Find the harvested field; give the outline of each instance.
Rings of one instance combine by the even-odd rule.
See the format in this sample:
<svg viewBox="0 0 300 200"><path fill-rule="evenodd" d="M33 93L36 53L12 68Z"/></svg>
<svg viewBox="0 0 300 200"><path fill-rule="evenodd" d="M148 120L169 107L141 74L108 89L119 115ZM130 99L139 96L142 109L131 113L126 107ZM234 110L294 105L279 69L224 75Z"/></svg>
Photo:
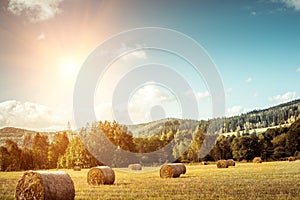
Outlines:
<svg viewBox="0 0 300 200"><path fill-rule="evenodd" d="M174 179L163 179L159 177L159 168L148 170L146 167L142 169L149 172L131 173L126 172L122 169L114 169L116 177L114 185L89 186L86 179L89 169L82 169L81 171L65 170L71 177L74 183L75 189L75 199L81 200L112 199L209 199L261 199L272 200L287 199L296 200L300 199L300 159L293 162L284 161L280 162L264 162L263 165L254 165L252 162L248 163L242 163L236 162L236 166L223 170L218 169L215 164L203 166L198 164L192 165L186 164L187 172L183 174L178 178ZM0 199L13 200L16 187L18 181L25 172L0 172Z"/></svg>

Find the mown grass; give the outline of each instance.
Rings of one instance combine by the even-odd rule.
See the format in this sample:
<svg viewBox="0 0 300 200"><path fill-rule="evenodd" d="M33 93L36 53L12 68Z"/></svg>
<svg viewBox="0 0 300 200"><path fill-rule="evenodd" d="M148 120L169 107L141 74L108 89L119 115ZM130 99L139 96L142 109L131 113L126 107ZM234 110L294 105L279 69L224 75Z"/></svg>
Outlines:
<svg viewBox="0 0 300 200"><path fill-rule="evenodd" d="M76 193L75 199L171 199L270 199L274 200L279 199L300 199L300 161L292 162L282 161L284 162L271 162L259 164L247 163L237 163L236 167L231 167L227 169L219 169L215 165L187 165L187 173L178 178L170 179L161 179L159 176L159 168L148 170L148 172L129 173L125 170L115 169L116 179L114 185L88 186L86 179L87 169L79 171L66 170L70 175L74 182ZM14 199L15 187L19 178L22 176L23 172L0 172L0 199Z"/></svg>

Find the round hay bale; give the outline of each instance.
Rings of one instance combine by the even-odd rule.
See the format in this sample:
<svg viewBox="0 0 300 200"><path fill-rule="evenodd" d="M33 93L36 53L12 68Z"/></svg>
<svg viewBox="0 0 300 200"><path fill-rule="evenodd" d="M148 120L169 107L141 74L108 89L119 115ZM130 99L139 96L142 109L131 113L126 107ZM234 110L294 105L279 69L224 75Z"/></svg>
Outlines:
<svg viewBox="0 0 300 200"><path fill-rule="evenodd" d="M233 159L229 159L227 160L228 166L235 166L235 161Z"/></svg>
<svg viewBox="0 0 300 200"><path fill-rule="evenodd" d="M15 198L18 200L46 200L44 199L51 200L73 200L75 196L75 192L74 185L72 180L68 174L64 172L43 172L29 171L24 173L20 180L18 182L16 187Z"/></svg>
<svg viewBox="0 0 300 200"><path fill-rule="evenodd" d="M106 166L98 166L90 169L87 175L87 181L89 185L98 185L109 184L113 184L115 180L115 174L113 170L110 167Z"/></svg>
<svg viewBox="0 0 300 200"><path fill-rule="evenodd" d="M291 156L288 158L288 161L292 162L290 161L296 161L296 157Z"/></svg>
<svg viewBox="0 0 300 200"><path fill-rule="evenodd" d="M180 163L170 163L162 166L160 170L160 177L163 178L174 178L178 177L182 174L185 174L186 172L186 168L184 164Z"/></svg>
<svg viewBox="0 0 300 200"><path fill-rule="evenodd" d="M81 167L79 166L75 166L73 169L73 171L81 171Z"/></svg>
<svg viewBox="0 0 300 200"><path fill-rule="evenodd" d="M253 163L262 163L262 161L261 157L256 157L253 159Z"/></svg>
<svg viewBox="0 0 300 200"><path fill-rule="evenodd" d="M131 164L127 166L129 167L128 168L131 170L142 170L142 165L140 164Z"/></svg>
<svg viewBox="0 0 300 200"><path fill-rule="evenodd" d="M208 165L208 162L206 161L202 161L201 164L204 165Z"/></svg>
<svg viewBox="0 0 300 200"><path fill-rule="evenodd" d="M228 168L228 164L227 160L219 160L217 163L217 168Z"/></svg>

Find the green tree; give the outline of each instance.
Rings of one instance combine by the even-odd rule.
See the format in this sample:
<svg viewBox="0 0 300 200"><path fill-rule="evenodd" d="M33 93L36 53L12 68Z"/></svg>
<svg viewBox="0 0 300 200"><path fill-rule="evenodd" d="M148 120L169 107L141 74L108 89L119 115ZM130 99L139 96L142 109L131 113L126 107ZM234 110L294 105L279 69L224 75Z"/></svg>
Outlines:
<svg viewBox="0 0 300 200"><path fill-rule="evenodd" d="M44 169L48 168L48 151L49 145L48 140L48 136L44 135L40 135L38 132L33 139L32 150L33 161L33 165L34 169Z"/></svg>
<svg viewBox="0 0 300 200"><path fill-rule="evenodd" d="M63 168L72 168L75 166L79 166L83 168L88 168L94 166L102 164L98 161L90 154L81 141L79 137L74 137L69 143L66 149L65 154L59 157L58 162L58 167Z"/></svg>
<svg viewBox="0 0 300 200"><path fill-rule="evenodd" d="M66 132L62 132L64 133L56 133L54 137L53 142L49 147L48 156L49 168L55 168L57 167L58 159L60 156L64 155L64 154L69 143L69 140Z"/></svg>
<svg viewBox="0 0 300 200"><path fill-rule="evenodd" d="M29 170L34 168L33 154L31 149L24 147L26 148L22 148L21 157L21 169L24 170Z"/></svg>
<svg viewBox="0 0 300 200"><path fill-rule="evenodd" d="M0 148L0 171L6 171L6 170L8 167L10 163L9 156L9 154L6 148L2 146Z"/></svg>
<svg viewBox="0 0 300 200"><path fill-rule="evenodd" d="M4 146L9 154L9 164L6 170L7 171L16 171L20 170L20 161L21 151L16 143L10 140L6 140L6 142Z"/></svg>
<svg viewBox="0 0 300 200"><path fill-rule="evenodd" d="M235 138L232 143L231 146L233 158L234 158L239 161L244 159L248 161L253 159L256 156L260 156L261 152L261 146L256 135L257 134L252 134L249 136L243 136Z"/></svg>

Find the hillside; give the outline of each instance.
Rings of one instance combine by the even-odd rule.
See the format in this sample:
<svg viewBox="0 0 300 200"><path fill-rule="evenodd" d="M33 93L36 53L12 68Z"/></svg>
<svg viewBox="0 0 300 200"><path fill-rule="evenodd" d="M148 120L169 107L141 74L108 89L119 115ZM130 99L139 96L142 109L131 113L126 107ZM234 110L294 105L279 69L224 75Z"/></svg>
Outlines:
<svg viewBox="0 0 300 200"><path fill-rule="evenodd" d="M19 145L17 146L22 146L25 136L29 135L30 136L33 138L34 137L36 133L39 133L41 135L47 135L50 141L52 141L54 137L55 134L60 132L64 132L65 131L53 132L37 132L32 130L28 130L19 128L10 127L6 127L1 129L0 130L0 146L2 146L5 144L6 140L11 140L17 143ZM66 131L69 138L73 137L74 135L75 134L67 131Z"/></svg>
<svg viewBox="0 0 300 200"><path fill-rule="evenodd" d="M146 138L150 136L160 136L162 132L163 133L167 133L171 131L175 133L178 129L180 130L192 128L195 129L195 128L200 122L196 120L179 119L173 118L165 118L167 119L163 119L155 121L149 123L145 123L136 125L130 125L126 126L133 136L138 137Z"/></svg>
<svg viewBox="0 0 300 200"><path fill-rule="evenodd" d="M300 116L300 99L299 99L288 102L265 109L260 110L256 110L236 116L230 117L225 119L225 121L223 129L223 133L243 131L241 132L249 132L250 130L257 129L267 128L286 124L290 124L296 121Z"/></svg>
<svg viewBox="0 0 300 200"><path fill-rule="evenodd" d="M266 131L270 127L275 127L284 124L291 124L300 117L300 99L292 101L261 110L256 110L236 116L225 118L225 122L222 128L222 133L238 132L251 133L255 130L261 130ZM127 129L135 137L146 138L150 136L159 136L163 133L166 134L169 132L175 132L178 128L182 130L194 129L198 124L205 133L208 125L213 120L206 121L204 120L200 121L184 119L167 118L161 120L135 125L122 125L122 127ZM8 127L0 129L0 147L4 144L7 139L14 141L20 146L22 145L25 135L34 135L38 132L35 131L11 127ZM47 135L51 142L56 132L40 132L41 135ZM68 137L71 138L77 133L67 131Z"/></svg>

